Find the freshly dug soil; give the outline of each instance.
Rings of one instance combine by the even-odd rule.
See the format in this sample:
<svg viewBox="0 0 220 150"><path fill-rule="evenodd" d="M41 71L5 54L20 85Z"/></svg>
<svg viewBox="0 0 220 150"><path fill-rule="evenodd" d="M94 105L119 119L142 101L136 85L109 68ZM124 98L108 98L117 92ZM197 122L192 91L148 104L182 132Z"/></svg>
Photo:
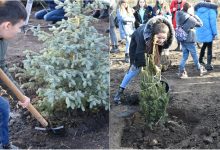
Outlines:
<svg viewBox="0 0 220 150"><path fill-rule="evenodd" d="M128 69L129 65L124 62L124 44L119 45L121 52L116 54L111 54L111 103L112 105L110 115L110 148L151 148L173 148L177 149L182 148L194 148L198 149L200 148L215 149L220 148L220 93L219 91L220 87L220 65L219 40L215 40L213 44L213 58L212 63L214 66L214 70L209 72L200 78L199 73L196 69L190 55L186 65L186 70L188 73L189 78L185 79L179 79L177 76L179 63L182 57L182 51L171 51L175 49L175 44L171 49L169 57L172 62L171 66L169 67L167 71L162 73L164 80L169 83L170 89L170 99L167 111L168 115L167 122L163 125L158 125L151 130L145 126L144 120L139 110L138 101L138 92L140 91L139 82L140 78L138 76L130 82L124 93L122 105L115 105L113 102L113 98L124 76ZM201 48L197 48L198 54ZM218 21L218 28L220 24ZM206 63L206 56L204 60Z"/></svg>

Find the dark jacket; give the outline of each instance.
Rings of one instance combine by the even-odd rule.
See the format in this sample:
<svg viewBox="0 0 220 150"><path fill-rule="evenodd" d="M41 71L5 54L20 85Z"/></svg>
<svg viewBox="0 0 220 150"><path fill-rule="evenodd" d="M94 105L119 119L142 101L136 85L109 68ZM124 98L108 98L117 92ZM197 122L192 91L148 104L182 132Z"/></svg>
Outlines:
<svg viewBox="0 0 220 150"><path fill-rule="evenodd" d="M47 4L49 9L51 10L55 10L55 8L57 5L58 4L54 3L54 0L44 0L46 4Z"/></svg>
<svg viewBox="0 0 220 150"><path fill-rule="evenodd" d="M151 6L147 6L145 9L144 17L143 18L143 23L141 17L139 13L139 10L141 9L134 8L135 10L134 17L135 15L135 26L136 30L141 24L146 24L148 20L154 16L153 9Z"/></svg>
<svg viewBox="0 0 220 150"><path fill-rule="evenodd" d="M3 68L5 64L5 58L7 47L7 43L4 41L6 40L0 39L0 68Z"/></svg>
<svg viewBox="0 0 220 150"><path fill-rule="evenodd" d="M188 33L187 38L184 42L185 43L194 43L196 42L195 27L201 27L203 24L201 20L200 20L198 16L194 15L196 16L191 16L191 15L183 11L178 11L176 16L176 20L177 26L183 26L184 31L186 31ZM187 20L184 24L184 22L187 18Z"/></svg>
<svg viewBox="0 0 220 150"><path fill-rule="evenodd" d="M162 52L162 50L168 48L171 44L173 40L174 33L172 24L164 17L162 16L158 16L151 18L146 24L140 27L132 34L130 46L129 51L130 59L130 63L133 64L138 67L146 66L145 53L151 53L152 51L152 49L147 49L148 46L148 48L151 47L151 48L153 47L145 44L148 43L152 39L153 33L152 33L154 25L161 22L166 23L164 24L168 25L170 31L170 35L167 40L164 44L163 46L159 46L159 51Z"/></svg>
<svg viewBox="0 0 220 150"><path fill-rule="evenodd" d="M5 40L1 39L0 40L0 67L9 78L15 85L19 88L18 84L13 78L9 72L7 66L5 62L5 57L7 49L7 42ZM0 78L0 87L1 85L3 89L7 91L7 93L11 95L15 100L16 96L9 90L8 89L8 88L1 80ZM19 90L22 92L23 92L21 89Z"/></svg>
<svg viewBox="0 0 220 150"><path fill-rule="evenodd" d="M49 9L51 10L55 10L57 8L54 8L58 5L53 1L55 0L44 0L46 4L47 4ZM64 2L64 0L59 0L62 2ZM62 7L62 9L63 9L63 8Z"/></svg>

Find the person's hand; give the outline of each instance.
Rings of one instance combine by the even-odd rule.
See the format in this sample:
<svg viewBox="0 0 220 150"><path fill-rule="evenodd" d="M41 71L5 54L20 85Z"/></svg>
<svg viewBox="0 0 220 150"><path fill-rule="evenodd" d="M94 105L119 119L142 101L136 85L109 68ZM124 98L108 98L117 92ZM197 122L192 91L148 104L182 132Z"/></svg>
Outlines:
<svg viewBox="0 0 220 150"><path fill-rule="evenodd" d="M157 74L161 73L161 68L159 66L155 65L156 73Z"/></svg>
<svg viewBox="0 0 220 150"><path fill-rule="evenodd" d="M24 108L26 108L30 103L30 98L29 98L25 96L25 100L24 98L22 103L20 100L18 103L20 105Z"/></svg>
<svg viewBox="0 0 220 150"><path fill-rule="evenodd" d="M157 16L158 15L160 14L160 10L158 9L156 12Z"/></svg>
<svg viewBox="0 0 220 150"><path fill-rule="evenodd" d="M174 12L177 10L175 7L171 10Z"/></svg>
<svg viewBox="0 0 220 150"><path fill-rule="evenodd" d="M219 39L217 35L215 35L214 38L214 40L218 40Z"/></svg>

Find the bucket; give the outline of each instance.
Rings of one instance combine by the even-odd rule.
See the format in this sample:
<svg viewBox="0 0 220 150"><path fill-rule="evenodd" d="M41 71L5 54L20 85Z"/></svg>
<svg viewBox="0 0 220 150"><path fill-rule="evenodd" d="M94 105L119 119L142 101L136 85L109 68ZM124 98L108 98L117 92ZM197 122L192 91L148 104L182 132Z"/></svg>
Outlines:
<svg viewBox="0 0 220 150"><path fill-rule="evenodd" d="M166 93L170 92L169 91L169 86L167 82L162 80L160 80L160 82L165 88Z"/></svg>

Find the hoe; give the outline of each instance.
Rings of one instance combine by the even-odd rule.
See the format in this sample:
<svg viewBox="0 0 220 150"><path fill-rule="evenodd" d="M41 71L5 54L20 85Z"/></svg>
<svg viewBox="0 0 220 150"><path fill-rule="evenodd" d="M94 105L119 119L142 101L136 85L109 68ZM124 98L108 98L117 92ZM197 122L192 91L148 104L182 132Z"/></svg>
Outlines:
<svg viewBox="0 0 220 150"><path fill-rule="evenodd" d="M64 127L64 126L55 127L55 128L50 127L49 123L45 120L41 114L36 110L34 106L31 103L26 107L29 111L40 123L43 127L44 128L36 127L35 128L35 129L45 131L47 131L54 134L63 134L65 132ZM25 95L22 94L22 93L8 77L2 70L1 68L0 71L0 78L11 91L17 96L18 100L22 102L25 96Z"/></svg>

